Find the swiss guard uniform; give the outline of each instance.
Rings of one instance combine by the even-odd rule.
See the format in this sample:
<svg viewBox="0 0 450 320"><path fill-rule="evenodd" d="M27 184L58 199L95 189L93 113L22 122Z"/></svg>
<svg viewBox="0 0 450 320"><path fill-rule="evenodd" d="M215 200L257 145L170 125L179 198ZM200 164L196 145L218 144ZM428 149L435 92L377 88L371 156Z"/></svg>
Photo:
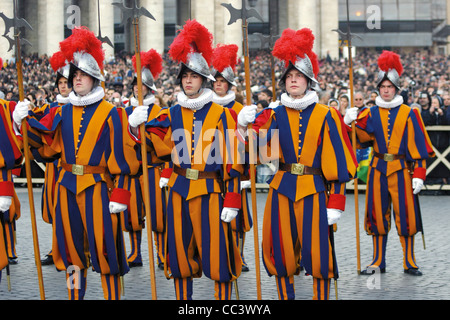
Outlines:
<svg viewBox="0 0 450 320"><path fill-rule="evenodd" d="M329 299L330 278L336 277L338 272L329 233L333 232L331 227L339 218L345 207L346 189L345 184L356 174L356 161L350 145L343 136L345 125L339 115L327 106L319 104L317 93L310 89L313 83L317 83L316 77L318 70L317 56L312 51L314 37L311 30L305 28L298 31L287 29L275 44L273 51L274 56L285 62L286 70L281 79L280 85L284 88L289 71L297 69L307 78L308 87L303 98L295 99L287 93L282 94L279 105L273 108L267 108L258 114L252 125L258 136L258 150L268 150L259 155L275 155L280 162L278 171L268 182L270 187L264 213L262 247L264 265L268 275L276 277L279 299L295 299L294 276L300 272L300 264L313 279L314 299ZM245 106L241 113L243 117L238 117L239 127L245 127L253 121L245 120L245 116L250 107Z"/></svg>
<svg viewBox="0 0 450 320"><path fill-rule="evenodd" d="M237 86L235 79L235 69L238 62L237 56L238 46L233 44L229 45L218 45L213 51L213 58L212 63L213 67L212 74L215 78L222 77L227 81L229 90L224 96L219 96L215 91L213 94L213 102L223 106L234 111L237 116L244 106L235 100L236 96L235 92L230 88L233 86ZM242 271L248 271L248 267L244 258L244 254L245 234L251 230L252 226L252 220L248 202L248 197L247 190L250 186L250 181L248 171L249 169L247 165L245 169L245 174L241 176L241 192L242 206L237 217L230 223L235 234L236 241L241 253L243 267Z"/></svg>
<svg viewBox="0 0 450 320"><path fill-rule="evenodd" d="M145 224L145 211L143 195L143 189L144 191L142 167L136 175L130 176L124 187L131 192L131 198L130 207L123 214L123 230L129 233L131 247L131 251L128 257L128 263L130 267L138 266L142 266L141 247L142 230ZM150 210L152 224L151 228L155 235L155 242L157 250L158 265L163 267L164 259L164 236L166 201L164 191L160 188L159 183L165 164L156 158L154 154L149 154L148 158L158 163L147 164L149 184ZM163 61L161 55L152 49L147 52L141 52L142 82L148 89L148 93L143 100L144 105L148 107L148 121L152 120L162 108L154 103L156 99L154 95L157 91L157 89L154 82L162 71L162 65ZM130 99L131 105L125 108L128 117L139 104L137 98L133 97ZM136 160L142 165L141 153L136 151ZM136 56L132 60L136 71ZM133 86L137 84L137 79L135 75L133 83Z"/></svg>
<svg viewBox="0 0 450 320"><path fill-rule="evenodd" d="M429 156L433 156L433 150L419 113L415 111L403 103L403 98L397 94L392 101L384 101L381 96L377 97L375 106L365 110L358 115L356 127L359 141L363 143L373 143L374 155L369 167L366 196L365 231L373 237L373 261L361 274L372 274L377 268L381 273L385 272L386 264L385 257L387 240L387 236L391 226L391 205L395 216L395 223L403 249L404 256L403 265L405 273L416 275L421 275L414 258L414 235L422 229L419 204L416 195L420 190L426 177L426 160ZM385 51L380 56L378 62L380 70L378 78L378 85L387 80L400 91L400 79L403 69L399 55L389 51Z"/></svg>
<svg viewBox="0 0 450 320"><path fill-rule="evenodd" d="M13 234L7 225L12 225L13 220L18 214L20 217L20 203L15 191L12 174L11 170L20 166L22 162L23 158L21 150L22 148L22 143L20 139L16 137L13 128L13 124L9 107L10 103L4 100L0 99L0 133L1 137L0 141L0 223L0 282L2 270L9 264L8 253L10 253L10 243L14 243Z"/></svg>
<svg viewBox="0 0 450 320"><path fill-rule="evenodd" d="M190 100L182 91L178 95L178 104L168 109L162 109L157 118L146 124L147 144L155 151L157 156L163 158L170 155L173 163L173 171L168 182L169 194L167 213L167 249L166 262L170 275L174 280L176 299L192 299L194 277L200 277L203 273L209 278L215 281L215 299L231 299L231 283L240 275L242 264L239 252L228 224L236 215L241 205L239 179L242 172L242 166L232 159L233 151L237 144L232 144L235 122L230 110L212 102L213 93L210 89L202 88L198 97ZM202 76L204 85L208 79L213 80L209 68L212 52L212 36L206 28L194 20L189 20L171 45L169 53L173 60L181 62L181 66L178 81L189 70Z"/></svg>
<svg viewBox="0 0 450 320"><path fill-rule="evenodd" d="M88 28L74 28L72 35L59 44L70 64L69 84L73 84L74 73L80 70L95 80L92 91L84 96L79 96L74 90L70 95L70 103L61 107L52 108L49 114L39 122L35 119L27 119L30 130L30 144L40 149L42 158L60 156L61 168L56 185L56 199L53 226L53 244L52 249L55 266L59 270L67 270L67 279L71 280L73 271L79 277L78 286L69 286L69 299L83 299L86 287L86 278L88 267L92 264L93 270L101 274L102 285L105 299L120 299L120 284L119 277L129 271L126 259L122 232L117 214L122 211L129 205L130 193L119 186L114 188L112 176L136 173L139 166L128 160L130 153L135 153L131 146L133 142L122 141L126 135L119 134L122 130L122 123L117 109L103 99L104 91L100 84L104 79L101 73L104 56L101 43Z"/></svg>

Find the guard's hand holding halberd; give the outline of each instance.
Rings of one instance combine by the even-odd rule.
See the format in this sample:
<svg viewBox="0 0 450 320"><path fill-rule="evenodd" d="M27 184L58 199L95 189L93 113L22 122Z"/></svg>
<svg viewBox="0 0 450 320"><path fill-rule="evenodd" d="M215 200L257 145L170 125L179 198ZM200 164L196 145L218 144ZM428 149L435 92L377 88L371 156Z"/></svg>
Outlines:
<svg viewBox="0 0 450 320"><path fill-rule="evenodd" d="M280 101L278 100L271 102L270 103L268 107L272 109L273 109L279 106L280 105Z"/></svg>
<svg viewBox="0 0 450 320"><path fill-rule="evenodd" d="M140 125L146 122L147 122L148 116L148 106L138 106L133 110L132 114L128 117L128 122L131 127L136 128Z"/></svg>
<svg viewBox="0 0 450 320"><path fill-rule="evenodd" d="M18 128L20 128L23 120L24 119L28 116L29 107L31 102L25 99L24 101L19 101L15 107L13 114L13 118L14 122Z"/></svg>
<svg viewBox="0 0 450 320"><path fill-rule="evenodd" d="M12 197L10 196L0 196L0 212L4 212L8 211L11 206L12 202Z"/></svg>
<svg viewBox="0 0 450 320"><path fill-rule="evenodd" d="M414 194L418 194L421 190L423 188L424 182L422 179L418 178L413 178L412 180L412 184L413 192Z"/></svg>
<svg viewBox="0 0 450 320"><path fill-rule="evenodd" d="M235 219L239 211L240 210L236 208L232 208L224 207L222 210L221 216L221 220L227 223L231 222L234 218Z"/></svg>
<svg viewBox="0 0 450 320"><path fill-rule="evenodd" d="M126 210L128 205L112 201L110 201L109 206L110 213L113 214L119 213Z"/></svg>
<svg viewBox="0 0 450 320"><path fill-rule="evenodd" d="M246 189L251 188L251 181L249 180L243 180L240 185L241 189L242 191L242 189Z"/></svg>
<svg viewBox="0 0 450 320"><path fill-rule="evenodd" d="M161 189L168 186L169 178L167 178L161 177L159 183L159 185Z"/></svg>
<svg viewBox="0 0 450 320"><path fill-rule="evenodd" d="M247 127L249 124L254 122L256 117L256 113L257 107L256 105L249 105L251 106L246 106L239 112L238 117L238 124L243 127Z"/></svg>
<svg viewBox="0 0 450 320"><path fill-rule="evenodd" d="M329 208L327 208L327 213L328 225L332 225L338 222L341 217L342 213L342 211L337 209Z"/></svg>
<svg viewBox="0 0 450 320"><path fill-rule="evenodd" d="M351 108L347 109L346 113L344 117L344 121L346 125L350 126L352 122L356 120L359 112L359 109L356 107Z"/></svg>

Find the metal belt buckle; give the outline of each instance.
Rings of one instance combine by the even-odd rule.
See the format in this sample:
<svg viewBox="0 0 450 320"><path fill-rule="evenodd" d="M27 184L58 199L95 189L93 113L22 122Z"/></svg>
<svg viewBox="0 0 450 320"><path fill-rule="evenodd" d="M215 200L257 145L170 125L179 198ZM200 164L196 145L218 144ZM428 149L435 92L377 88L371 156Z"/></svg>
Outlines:
<svg viewBox="0 0 450 320"><path fill-rule="evenodd" d="M75 175L81 176L84 175L84 166L82 165L73 164L72 167L72 173Z"/></svg>
<svg viewBox="0 0 450 320"><path fill-rule="evenodd" d="M296 163L291 165L291 174L298 175L302 176L304 173L304 167L306 167L302 164Z"/></svg>
<svg viewBox="0 0 450 320"><path fill-rule="evenodd" d="M186 169L186 178L192 180L198 180L199 176L199 171L194 169L188 169L190 168Z"/></svg>
<svg viewBox="0 0 450 320"><path fill-rule="evenodd" d="M385 153L383 159L385 160L383 161L389 162L394 161L394 156L393 154Z"/></svg>

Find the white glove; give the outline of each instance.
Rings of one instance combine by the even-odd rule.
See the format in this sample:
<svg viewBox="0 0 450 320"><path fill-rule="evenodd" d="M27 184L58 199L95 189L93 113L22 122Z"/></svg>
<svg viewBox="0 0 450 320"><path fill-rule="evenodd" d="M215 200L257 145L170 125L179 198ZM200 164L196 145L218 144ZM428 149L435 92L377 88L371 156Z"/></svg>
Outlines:
<svg viewBox="0 0 450 320"><path fill-rule="evenodd" d="M238 124L243 127L247 127L249 123L253 123L255 121L257 106L255 105L249 105L251 106L246 106L239 112L238 117Z"/></svg>
<svg viewBox="0 0 450 320"><path fill-rule="evenodd" d="M9 210L11 206L12 202L12 197L10 196L0 196L0 212L5 212Z"/></svg>
<svg viewBox="0 0 450 320"><path fill-rule="evenodd" d="M346 113L344 117L344 122L349 126L350 126L352 122L356 120L359 112L359 109L356 107L351 108L347 109Z"/></svg>
<svg viewBox="0 0 450 320"><path fill-rule="evenodd" d="M159 185L161 189L168 186L169 178L167 178L161 177L159 183Z"/></svg>
<svg viewBox="0 0 450 320"><path fill-rule="evenodd" d="M418 178L413 178L412 181L413 194L418 194L421 190L423 188L424 182L422 179Z"/></svg>
<svg viewBox="0 0 450 320"><path fill-rule="evenodd" d="M119 213L126 210L128 205L119 203L111 201L110 200L109 207L110 213L113 214Z"/></svg>
<svg viewBox="0 0 450 320"><path fill-rule="evenodd" d="M328 225L332 225L338 222L341 217L342 213L342 211L337 209L327 208L327 213Z"/></svg>
<svg viewBox="0 0 450 320"><path fill-rule="evenodd" d="M17 126L19 129L21 126L23 118L24 120L28 115L30 101L29 101L25 99L24 101L19 101L17 104L13 113L13 118L14 122Z"/></svg>
<svg viewBox="0 0 450 320"><path fill-rule="evenodd" d="M227 223L231 222L237 215L239 211L239 209L234 208L230 208L224 207L222 210L221 216L221 220Z"/></svg>
<svg viewBox="0 0 450 320"><path fill-rule="evenodd" d="M240 190L245 189L251 188L251 181L249 180L243 180L245 181L241 181L240 187L242 189Z"/></svg>
<svg viewBox="0 0 450 320"><path fill-rule="evenodd" d="M274 101L276 102L271 102L268 107L272 109L278 107L280 105L280 101L278 100Z"/></svg>
<svg viewBox="0 0 450 320"><path fill-rule="evenodd" d="M143 123L147 122L148 118L148 106L138 106L133 110L132 114L128 117L128 122L130 126L136 128Z"/></svg>

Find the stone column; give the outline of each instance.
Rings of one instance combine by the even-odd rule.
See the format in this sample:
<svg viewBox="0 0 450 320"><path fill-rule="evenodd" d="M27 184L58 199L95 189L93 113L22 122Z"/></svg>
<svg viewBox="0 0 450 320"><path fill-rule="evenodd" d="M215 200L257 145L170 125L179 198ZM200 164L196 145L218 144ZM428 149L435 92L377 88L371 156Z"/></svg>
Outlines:
<svg viewBox="0 0 450 320"><path fill-rule="evenodd" d="M320 0L321 2L320 23L321 21L321 41L320 52L317 52L318 56L322 58L326 57L328 51L331 58L334 59L339 57L339 37L338 33L331 30L339 28L338 9L338 1L334 1Z"/></svg>
<svg viewBox="0 0 450 320"><path fill-rule="evenodd" d="M110 0L100 0L100 25L102 37L108 37L110 41L114 44L114 7L112 5ZM99 36L98 8L98 1L89 1L89 20L88 27L93 31L96 36ZM103 47L105 51L105 59L108 60L112 56L114 56L114 48L104 42Z"/></svg>
<svg viewBox="0 0 450 320"><path fill-rule="evenodd" d="M161 54L165 53L164 52L164 5L163 1L157 0L141 0L141 6L145 8L155 17L156 21L146 17L141 17L140 22L140 29L141 51L147 51L151 49L154 49Z"/></svg>
<svg viewBox="0 0 450 320"><path fill-rule="evenodd" d="M214 0L191 0L192 19L196 20L203 25L214 35L215 33L215 9Z"/></svg>
<svg viewBox="0 0 450 320"><path fill-rule="evenodd" d="M242 24L242 20L239 20L231 25L227 25L230 19L230 14L228 10L224 7L220 5L220 14L217 16L221 17L220 22L222 26L223 30L223 40L222 40L224 44L235 44L239 46L238 54L239 58L243 56L243 43ZM242 7L241 0L230 0L226 2L232 4L234 8L240 9ZM218 2L223 3L223 0L218 0Z"/></svg>
<svg viewBox="0 0 450 320"><path fill-rule="evenodd" d="M10 59L14 57L14 49L8 52L9 47L9 43L7 39L2 36L1 35L0 37L0 57L5 61ZM0 6L1 10L8 18L12 18L13 16L13 2L9 0L0 0ZM3 22L0 22L0 34L3 35L5 32L5 26ZM8 35L12 38L14 37L12 28L9 34Z"/></svg>
<svg viewBox="0 0 450 320"><path fill-rule="evenodd" d="M60 50L59 43L64 40L64 2L59 0L49 0L44 2L39 2L38 14L39 18L39 55L46 54L50 56L54 53Z"/></svg>

